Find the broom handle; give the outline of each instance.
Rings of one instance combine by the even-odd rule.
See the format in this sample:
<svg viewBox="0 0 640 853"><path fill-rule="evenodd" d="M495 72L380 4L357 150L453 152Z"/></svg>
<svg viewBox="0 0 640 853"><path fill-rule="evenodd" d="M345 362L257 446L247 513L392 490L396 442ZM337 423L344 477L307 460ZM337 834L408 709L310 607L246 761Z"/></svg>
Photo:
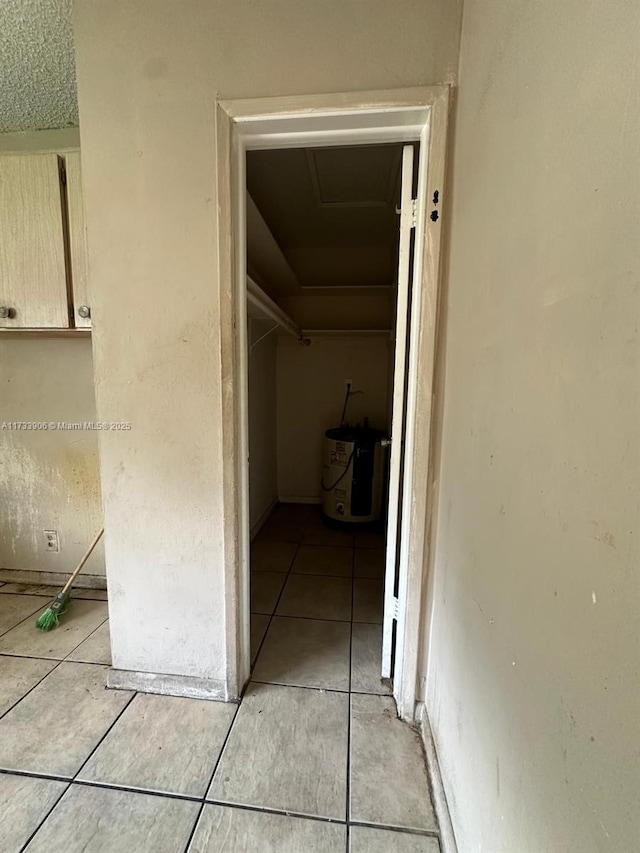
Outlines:
<svg viewBox="0 0 640 853"><path fill-rule="evenodd" d="M62 595L66 594L71 587L76 578L90 556L102 536L104 532L104 528L102 528L96 536L74 571L62 589L60 594Z"/></svg>

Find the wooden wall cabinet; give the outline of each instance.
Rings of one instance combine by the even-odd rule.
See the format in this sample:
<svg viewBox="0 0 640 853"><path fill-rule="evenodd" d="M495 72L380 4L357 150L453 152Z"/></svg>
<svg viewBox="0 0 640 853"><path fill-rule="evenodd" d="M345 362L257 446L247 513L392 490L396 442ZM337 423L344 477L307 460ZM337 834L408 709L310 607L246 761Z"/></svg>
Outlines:
<svg viewBox="0 0 640 853"><path fill-rule="evenodd" d="M48 153L9 155L0 157L0 329L68 330L91 327L91 320L83 306L89 307L85 228L79 151L64 154Z"/></svg>
<svg viewBox="0 0 640 853"><path fill-rule="evenodd" d="M76 151L65 154L66 183L68 214L71 279L72 286L71 291L72 300L70 306L74 324L76 328L91 328L91 316L82 316L90 306L88 285L87 247L85 225L83 193L82 188L80 151Z"/></svg>

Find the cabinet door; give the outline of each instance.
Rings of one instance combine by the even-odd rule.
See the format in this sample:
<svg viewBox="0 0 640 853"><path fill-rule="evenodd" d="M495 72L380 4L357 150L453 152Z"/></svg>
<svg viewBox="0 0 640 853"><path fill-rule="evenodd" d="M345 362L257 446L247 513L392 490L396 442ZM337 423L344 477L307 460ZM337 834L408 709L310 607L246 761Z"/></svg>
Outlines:
<svg viewBox="0 0 640 853"><path fill-rule="evenodd" d="M90 308L91 304L88 292L88 277L87 250L81 170L80 152L72 152L65 155L69 228L72 293L72 303L75 325L78 329L91 327ZM81 316L89 310L89 316Z"/></svg>
<svg viewBox="0 0 640 853"><path fill-rule="evenodd" d="M62 197L58 157L54 154L6 156L0 158L0 306L8 310L9 317L0 316L0 326L11 328L68 328L69 320Z"/></svg>

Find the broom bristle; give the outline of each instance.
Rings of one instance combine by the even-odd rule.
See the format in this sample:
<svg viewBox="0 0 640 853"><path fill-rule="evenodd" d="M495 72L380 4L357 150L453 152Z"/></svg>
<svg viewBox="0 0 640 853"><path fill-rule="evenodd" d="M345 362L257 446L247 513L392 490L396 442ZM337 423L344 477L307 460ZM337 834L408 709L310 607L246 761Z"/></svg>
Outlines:
<svg viewBox="0 0 640 853"><path fill-rule="evenodd" d="M50 608L46 608L38 618L36 622L36 627L43 631L51 631L58 623L58 616Z"/></svg>

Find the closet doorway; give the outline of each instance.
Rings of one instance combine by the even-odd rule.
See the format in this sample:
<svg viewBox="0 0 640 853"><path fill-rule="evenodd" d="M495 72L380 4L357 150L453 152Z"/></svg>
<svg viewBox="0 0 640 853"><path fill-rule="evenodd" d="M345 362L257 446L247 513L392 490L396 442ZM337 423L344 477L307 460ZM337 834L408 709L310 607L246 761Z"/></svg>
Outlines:
<svg viewBox="0 0 640 853"><path fill-rule="evenodd" d="M390 105L389 93L382 93L380 110L354 103L330 109L327 96L311 116L302 103L236 102L218 106L218 141L227 147L218 153L219 179L230 178L227 211L222 193L221 246L225 245L224 214L229 214L228 245L235 245L230 312L236 321L234 377L235 469L238 548L235 574L237 690L251 675L256 681L341 690L394 693L402 717L414 719L420 630L428 513L429 443L447 90L412 90L413 104Z"/></svg>

